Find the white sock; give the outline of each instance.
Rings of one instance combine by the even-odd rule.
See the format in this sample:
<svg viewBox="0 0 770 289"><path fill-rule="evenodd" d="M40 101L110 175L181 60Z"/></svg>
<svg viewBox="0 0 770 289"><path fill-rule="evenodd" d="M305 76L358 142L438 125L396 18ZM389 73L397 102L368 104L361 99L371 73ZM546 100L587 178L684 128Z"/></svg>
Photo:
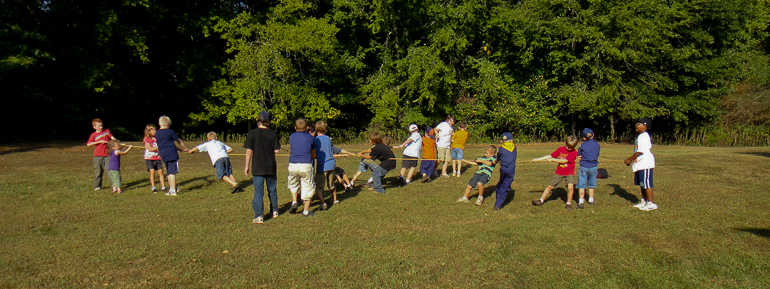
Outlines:
<svg viewBox="0 0 770 289"><path fill-rule="evenodd" d="M368 182L373 182L373 179L374 178L370 177L367 182L370 183Z"/></svg>
<svg viewBox="0 0 770 289"><path fill-rule="evenodd" d="M297 201L292 201L292 205L297 204Z"/></svg>
<svg viewBox="0 0 770 289"><path fill-rule="evenodd" d="M594 202L594 198L593 197L589 197L589 202Z"/></svg>
<svg viewBox="0 0 770 289"><path fill-rule="evenodd" d="M579 204L583 204L584 203L584 199L579 199Z"/></svg>
<svg viewBox="0 0 770 289"><path fill-rule="evenodd" d="M571 205L571 202L567 202L566 205Z"/></svg>
<svg viewBox="0 0 770 289"><path fill-rule="evenodd" d="M308 215L309 213L309 211L305 210L303 210L303 215Z"/></svg>

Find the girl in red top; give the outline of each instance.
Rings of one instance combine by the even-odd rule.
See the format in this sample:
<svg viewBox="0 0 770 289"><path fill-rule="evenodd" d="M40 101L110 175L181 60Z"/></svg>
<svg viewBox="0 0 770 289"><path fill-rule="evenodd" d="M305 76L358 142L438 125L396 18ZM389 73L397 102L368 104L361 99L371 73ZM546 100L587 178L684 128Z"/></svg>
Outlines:
<svg viewBox="0 0 770 289"><path fill-rule="evenodd" d="M578 143L578 138L573 135L568 137L565 142L565 146L557 148L553 153L542 157L533 159L533 162L545 161L558 163L554 176L552 177L539 200L532 201L533 205L538 206L542 205L549 196L552 189L564 180L566 182L568 189L567 200L565 208L571 211L572 207L571 203L574 191L574 177L575 161L577 157L577 150L575 149Z"/></svg>
<svg viewBox="0 0 770 289"><path fill-rule="evenodd" d="M155 185L155 173L157 172L159 177L160 183L162 187L161 190L166 190L165 186L162 168L162 163L158 151L158 146L155 138L155 134L158 128L153 124L148 124L145 128L143 141L145 149L144 157L147 169L150 176L150 183L152 187L151 189L154 194L158 192Z"/></svg>

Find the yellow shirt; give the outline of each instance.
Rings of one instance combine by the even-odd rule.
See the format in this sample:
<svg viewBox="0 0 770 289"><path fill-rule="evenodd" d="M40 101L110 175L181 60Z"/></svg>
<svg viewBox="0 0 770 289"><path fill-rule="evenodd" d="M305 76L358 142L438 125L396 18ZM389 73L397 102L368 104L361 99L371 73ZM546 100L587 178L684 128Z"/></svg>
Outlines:
<svg viewBox="0 0 770 289"><path fill-rule="evenodd" d="M469 133L465 130L457 130L459 131L455 131L452 137L452 143L451 148L454 148L465 149L465 144L467 140Z"/></svg>

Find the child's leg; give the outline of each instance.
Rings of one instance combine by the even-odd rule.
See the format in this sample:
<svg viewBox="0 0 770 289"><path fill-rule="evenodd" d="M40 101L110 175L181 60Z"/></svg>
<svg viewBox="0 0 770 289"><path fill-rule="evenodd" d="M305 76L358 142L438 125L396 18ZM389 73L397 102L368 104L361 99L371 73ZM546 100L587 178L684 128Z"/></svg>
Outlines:
<svg viewBox="0 0 770 289"><path fill-rule="evenodd" d="M473 187L471 185L467 185L464 193L463 197L467 199L468 198Z"/></svg>
<svg viewBox="0 0 770 289"><path fill-rule="evenodd" d="M589 200L593 201L594 197L594 195L595 189L593 188L588 188Z"/></svg>
<svg viewBox="0 0 770 289"><path fill-rule="evenodd" d="M361 171L357 171L354 175L354 176L351 180L350 182L352 185L361 174L362 173Z"/></svg>
<svg viewBox="0 0 770 289"><path fill-rule="evenodd" d="M169 186L169 191L175 192L176 190L176 176L172 174L167 175Z"/></svg>
<svg viewBox="0 0 770 289"><path fill-rule="evenodd" d="M163 171L162 169L157 169L159 170L156 170L158 174L159 179L161 186L161 187L165 188L164 176Z"/></svg>
<svg viewBox="0 0 770 289"><path fill-rule="evenodd" d="M400 170L400 176L403 178L404 177L406 172L406 168L402 166L402 168Z"/></svg>
<svg viewBox="0 0 770 289"><path fill-rule="evenodd" d="M346 174L344 175L342 175L343 180L344 180L343 184L347 187L352 185L352 183L348 178Z"/></svg>
<svg viewBox="0 0 770 289"><path fill-rule="evenodd" d="M234 187L238 185L237 184L234 179L234 176L232 175L228 176L224 176L223 175L222 180L226 182L232 186Z"/></svg>
<svg viewBox="0 0 770 289"><path fill-rule="evenodd" d="M653 202L654 204L653 197L653 188L648 188L644 189L644 187L641 191L643 198L648 202Z"/></svg>
<svg viewBox="0 0 770 289"><path fill-rule="evenodd" d="M579 194L579 201L580 199L582 204L582 200L586 199L585 198L584 195L585 197L585 189L581 189L583 188L579 189L578 188Z"/></svg>
<svg viewBox="0 0 770 289"><path fill-rule="evenodd" d="M574 184L568 184L567 187L568 187L567 202L566 204L571 204L572 198L573 200L574 188Z"/></svg>
<svg viewBox="0 0 770 289"><path fill-rule="evenodd" d="M478 196L479 198L483 198L484 188L484 184L480 182L478 183L477 184L478 192Z"/></svg>
<svg viewBox="0 0 770 289"><path fill-rule="evenodd" d="M411 182L411 179L413 175L415 168L416 167L411 167L409 170L408 175L406 177L407 182Z"/></svg>
<svg viewBox="0 0 770 289"><path fill-rule="evenodd" d="M547 186L543 192L543 193L540 198L540 201L544 203L547 198L549 197L550 193L553 188L554 187L550 186L551 185Z"/></svg>
<svg viewBox="0 0 770 289"><path fill-rule="evenodd" d="M155 188L155 171L154 169L150 169L149 171L151 187L154 188Z"/></svg>

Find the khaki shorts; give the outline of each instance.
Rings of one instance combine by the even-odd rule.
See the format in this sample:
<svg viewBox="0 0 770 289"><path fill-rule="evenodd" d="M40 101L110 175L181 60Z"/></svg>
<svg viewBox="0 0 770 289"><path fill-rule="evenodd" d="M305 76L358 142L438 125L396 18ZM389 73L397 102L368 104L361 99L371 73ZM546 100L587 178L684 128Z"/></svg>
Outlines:
<svg viewBox="0 0 770 289"><path fill-rule="evenodd" d="M313 171L314 169L311 163L290 163L288 167L288 180L287 184L289 189L292 194L296 194L297 192L301 192L300 196L302 200L310 200L310 199L315 191L314 188L313 177L314 179Z"/></svg>
<svg viewBox="0 0 770 289"><path fill-rule="evenodd" d="M326 171L322 173L316 173L315 176L316 191L322 191L325 185L330 190L334 188L334 170L330 170L332 171Z"/></svg>
<svg viewBox="0 0 770 289"><path fill-rule="evenodd" d="M449 148L443 148L439 147L438 149L437 147L437 155L436 160L439 161L451 161L451 149Z"/></svg>
<svg viewBox="0 0 770 289"><path fill-rule="evenodd" d="M563 176L561 175L554 174L552 178L550 180L548 184L548 186L552 187L556 187L563 180L565 180L566 185L574 185L574 175Z"/></svg>

